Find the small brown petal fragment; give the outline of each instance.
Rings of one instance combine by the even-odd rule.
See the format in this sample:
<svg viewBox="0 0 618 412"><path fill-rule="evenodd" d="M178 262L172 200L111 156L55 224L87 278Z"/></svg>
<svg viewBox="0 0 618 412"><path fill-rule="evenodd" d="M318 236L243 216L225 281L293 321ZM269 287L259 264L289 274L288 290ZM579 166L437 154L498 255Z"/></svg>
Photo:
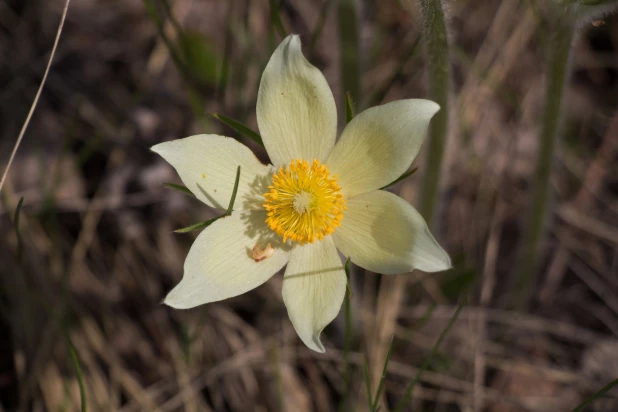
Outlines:
<svg viewBox="0 0 618 412"><path fill-rule="evenodd" d="M262 261L270 257L274 254L274 250L269 242L265 248L261 248L259 244L256 244L253 248L250 253L250 257L257 263Z"/></svg>

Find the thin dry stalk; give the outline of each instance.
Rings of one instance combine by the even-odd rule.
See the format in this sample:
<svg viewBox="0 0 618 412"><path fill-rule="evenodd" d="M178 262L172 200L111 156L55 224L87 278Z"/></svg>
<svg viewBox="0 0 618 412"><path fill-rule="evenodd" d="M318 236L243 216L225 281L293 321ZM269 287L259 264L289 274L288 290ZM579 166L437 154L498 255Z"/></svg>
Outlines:
<svg viewBox="0 0 618 412"><path fill-rule="evenodd" d="M48 63L38 90L29 112L20 132L10 157L6 168L0 180L0 193L4 185L7 176L18 149L38 103L41 93L46 82L47 78L58 44L68 10L70 0L66 0L54 43Z"/></svg>

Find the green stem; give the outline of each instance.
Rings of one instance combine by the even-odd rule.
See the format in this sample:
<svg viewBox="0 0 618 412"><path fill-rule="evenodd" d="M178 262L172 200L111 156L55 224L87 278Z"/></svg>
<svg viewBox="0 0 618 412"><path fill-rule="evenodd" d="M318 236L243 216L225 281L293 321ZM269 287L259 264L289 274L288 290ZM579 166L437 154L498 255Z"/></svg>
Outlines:
<svg viewBox="0 0 618 412"><path fill-rule="evenodd" d="M537 161L534 180L535 184L532 195L530 212L523 236L520 253L518 280L518 304L520 308L525 306L530 296L535 273L539 259L539 248L544 231L549 193L549 186L555 147L561 124L561 111L565 84L568 77L568 69L571 45L574 33L574 23L567 19L557 19L555 26L548 45L548 55L543 123L540 138L540 149Z"/></svg>
<svg viewBox="0 0 618 412"><path fill-rule="evenodd" d="M349 92L353 101L358 101L361 92L359 62L359 49L358 28L356 8L356 0L338 0L338 32L340 44L341 58L341 76L344 94Z"/></svg>
<svg viewBox="0 0 618 412"><path fill-rule="evenodd" d="M338 408L339 411L349 410L351 382L351 370L349 357L352 347L353 328L352 323L352 297L351 282L350 265L351 261L349 257L348 257L344 265L347 282L347 289L344 301L344 313L345 327L344 331L343 372L343 388L341 401Z"/></svg>
<svg viewBox="0 0 618 412"><path fill-rule="evenodd" d="M440 110L432 119L429 135L429 146L426 161L427 166L421 192L420 212L430 226L434 214L437 198L448 125L449 64L447 33L441 0L420 0L423 20L423 37L428 57L429 97L440 105Z"/></svg>
<svg viewBox="0 0 618 412"><path fill-rule="evenodd" d="M317 22L311 36L308 48L307 54L310 58L310 60L314 57L314 53L316 45L322 33L327 19L329 15L329 11L331 7L335 2L335 0L325 0L320 10Z"/></svg>

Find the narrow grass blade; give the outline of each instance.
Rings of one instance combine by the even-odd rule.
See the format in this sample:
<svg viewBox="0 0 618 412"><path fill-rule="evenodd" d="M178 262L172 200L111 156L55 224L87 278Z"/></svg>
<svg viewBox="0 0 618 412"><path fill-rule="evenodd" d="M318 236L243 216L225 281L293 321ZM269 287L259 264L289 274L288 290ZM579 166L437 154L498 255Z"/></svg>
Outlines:
<svg viewBox="0 0 618 412"><path fill-rule="evenodd" d="M228 207L225 214L219 216L184 228L178 229L173 232L178 233L185 233L207 227L219 219L223 217L230 216L233 211L233 209L238 190L240 175L240 166L238 166L234 185L233 190ZM181 185L178 190L184 191ZM178 185L172 185L174 186L180 186ZM173 184L166 184L171 185Z"/></svg>
<svg viewBox="0 0 618 412"><path fill-rule="evenodd" d="M342 400L339 406L339 410L342 411L349 409L348 401L349 403L350 381L350 368L349 355L352 344L352 337L353 333L352 328L352 315L351 306L352 292L350 284L350 258L348 257L345 264L346 284L347 292L344 298L344 313L345 317L344 322L344 340L343 363L343 393Z"/></svg>
<svg viewBox="0 0 618 412"><path fill-rule="evenodd" d="M238 166L234 185L233 190L228 207L226 214L226 215L230 216L233 211L233 209L235 201L237 194L239 184L240 172L240 166Z"/></svg>
<svg viewBox="0 0 618 412"><path fill-rule="evenodd" d="M618 384L618 379L611 382L594 394L588 398L574 409L573 408L573 412L579 412L584 411L584 409L594 401L599 398L610 390Z"/></svg>
<svg viewBox="0 0 618 412"><path fill-rule="evenodd" d="M438 349L458 317L464 305L463 301L458 307L445 328L440 335L438 339L433 347L429 357L426 358L413 380L406 389L403 396L396 406L393 411L398 412L403 411L403 409L409 401L413 392L414 387L420 380L424 372L428 367L438 353Z"/></svg>
<svg viewBox="0 0 618 412"><path fill-rule="evenodd" d="M22 263L23 253L23 247L20 229L19 228L19 221L21 208L23 203L24 197L22 196L18 202L15 210L14 217L13 221L17 240L17 253L18 261Z"/></svg>
<svg viewBox="0 0 618 412"><path fill-rule="evenodd" d="M345 264L344 268L347 280L347 291L349 296L351 297L354 295L350 286L351 273L350 271L351 259L348 257Z"/></svg>
<svg viewBox="0 0 618 412"><path fill-rule="evenodd" d="M192 337L188 325L185 323L181 323L179 332L182 350L186 366L189 366L191 359L191 349Z"/></svg>
<svg viewBox="0 0 618 412"><path fill-rule="evenodd" d="M428 167L425 172L425 177L422 185L419 209L430 229L437 201L439 185L448 126L448 117L449 75L450 67L446 25L442 5L442 0L420 0L423 19L423 36L427 55L429 60L427 69L429 81L430 98L440 105L440 109L431 122L428 141L429 146L426 163Z"/></svg>
<svg viewBox="0 0 618 412"><path fill-rule="evenodd" d="M336 0L325 0L320 10L318 17L317 22L311 36L310 42L309 43L307 55L310 57L312 57L317 43L321 35L327 19L329 10Z"/></svg>
<svg viewBox="0 0 618 412"><path fill-rule="evenodd" d="M187 89L190 105L195 115L206 129L208 122L204 114L202 99L197 91L201 89L197 80L193 77L190 69L180 51L172 41L164 29L164 22L157 10L152 0L143 0L146 10L156 26L158 33L169 52L175 66L178 70L182 78ZM183 38L184 32L182 31L177 33L179 38ZM177 29L181 26L176 26Z"/></svg>
<svg viewBox="0 0 618 412"><path fill-rule="evenodd" d="M341 74L343 90L349 92L354 99L358 99L361 94L360 77L358 28L356 4L356 0L338 0L338 31L341 59Z"/></svg>
<svg viewBox="0 0 618 412"><path fill-rule="evenodd" d="M221 101L224 95L230 74L230 70L229 66L232 52L232 36L233 38L232 30L233 24L232 26L233 7L234 3L229 0L226 12L225 33L223 51L223 56L220 65L215 93L215 98L217 101Z"/></svg>
<svg viewBox="0 0 618 412"><path fill-rule="evenodd" d="M411 330L417 331L424 327L429 321L431 317L437 306L435 303L432 303L418 320L415 321L410 327Z"/></svg>
<svg viewBox="0 0 618 412"><path fill-rule="evenodd" d="M380 190L383 190L388 188L389 187L394 185L407 178L414 174L418 169L419 168L414 168L404 173L398 178L392 182L380 188Z"/></svg>
<svg viewBox="0 0 618 412"><path fill-rule="evenodd" d="M363 364L363 373L365 385L365 387L367 395L368 405L369 409L371 409L373 404L372 398L371 387L370 379L367 361L365 357Z"/></svg>
<svg viewBox="0 0 618 412"><path fill-rule="evenodd" d="M197 81L197 90L202 90L204 93L206 88L209 88L217 84L218 75L220 60L218 53L208 38L198 31L184 31L180 32L175 42L176 46L181 54L182 60L190 74L192 79Z"/></svg>
<svg viewBox="0 0 618 412"><path fill-rule="evenodd" d="M152 0L143 0L146 10L156 26L159 34L166 46L174 63L181 73L185 81L190 84L190 79L185 65L180 56L177 49L167 35L164 29L164 23L155 6Z"/></svg>
<svg viewBox="0 0 618 412"><path fill-rule="evenodd" d="M85 386L81 369L77 353L71 341L67 337L67 341L68 349L76 375L78 380L78 384L80 393L81 411L83 412L87 412L86 393Z"/></svg>
<svg viewBox="0 0 618 412"><path fill-rule="evenodd" d="M163 185L167 188L173 189L187 194L193 195L193 193L185 186L167 182Z"/></svg>
<svg viewBox="0 0 618 412"><path fill-rule="evenodd" d="M251 129L240 122L222 115L213 112L212 116L243 135L251 139L257 143L264 148L264 144L260 135L256 132Z"/></svg>
<svg viewBox="0 0 618 412"><path fill-rule="evenodd" d="M174 15L171 7L168 0L162 0L160 3L162 4L164 8L168 18L176 30L180 33L183 31L182 27Z"/></svg>
<svg viewBox="0 0 618 412"><path fill-rule="evenodd" d="M346 122L348 123L354 118L356 113L355 110L354 103L352 99L352 97L349 91L347 92L346 93L345 100L346 118Z"/></svg>
<svg viewBox="0 0 618 412"><path fill-rule="evenodd" d="M543 114L543 124L540 139L540 151L538 155L534 180L534 187L530 207L529 214L520 248L519 267L515 278L519 280L517 287L515 306L519 309L525 309L531 296L539 261L539 252L546 222L550 188L550 177L552 169L556 144L560 132L562 121L562 104L565 86L568 76L571 47L575 30L574 23L558 19L548 45L547 80L545 90L545 98Z"/></svg>
<svg viewBox="0 0 618 412"><path fill-rule="evenodd" d="M279 0L269 0L271 13L271 25L273 25L275 30L282 38L286 38L287 34L280 17L279 8Z"/></svg>
<svg viewBox="0 0 618 412"><path fill-rule="evenodd" d="M227 215L222 215L206 221L205 221L183 228L175 230L173 231L176 233L187 233L195 230L202 229L209 226L216 221Z"/></svg>
<svg viewBox="0 0 618 412"><path fill-rule="evenodd" d="M388 349L384 363L382 372L381 376L376 393L374 397L374 402L371 406L370 410L373 412L377 412L378 404L379 400L384 387L384 383L386 376L388 365L389 360L391 355L393 340L393 336L391 338Z"/></svg>

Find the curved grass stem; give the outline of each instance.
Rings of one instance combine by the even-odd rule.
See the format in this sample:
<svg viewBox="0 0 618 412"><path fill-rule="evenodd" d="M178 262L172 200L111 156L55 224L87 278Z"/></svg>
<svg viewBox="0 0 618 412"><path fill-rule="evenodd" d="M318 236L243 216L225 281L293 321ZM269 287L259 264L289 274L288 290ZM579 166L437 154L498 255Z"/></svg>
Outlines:
<svg viewBox="0 0 618 412"><path fill-rule="evenodd" d="M519 266L517 276L518 286L517 305L520 309L527 305L535 278L535 274L539 261L539 251L546 221L549 198L549 184L557 138L560 131L562 104L565 85L568 78L568 71L571 45L574 33L574 22L568 19L557 19L548 43L548 59L546 77L545 102L543 116L543 122L540 137L540 146L534 179L535 184L530 204L530 209L524 232L520 249Z"/></svg>
<svg viewBox="0 0 618 412"><path fill-rule="evenodd" d="M423 37L428 58L429 97L440 105L441 109L435 116L432 121L429 134L429 145L426 164L425 174L421 190L420 211L430 227L436 206L448 125L449 64L448 44L446 27L441 0L420 0L423 19Z"/></svg>

